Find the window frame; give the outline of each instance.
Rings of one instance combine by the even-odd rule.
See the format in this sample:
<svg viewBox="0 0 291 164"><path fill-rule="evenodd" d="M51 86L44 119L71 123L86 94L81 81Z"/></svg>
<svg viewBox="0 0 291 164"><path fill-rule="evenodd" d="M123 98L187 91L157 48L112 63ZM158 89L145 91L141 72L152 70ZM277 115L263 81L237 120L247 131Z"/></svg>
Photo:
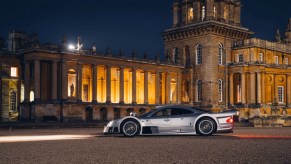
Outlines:
<svg viewBox="0 0 291 164"><path fill-rule="evenodd" d="M202 86L202 81L201 80L197 80L196 85L196 102L202 102L202 89L203 91Z"/></svg>
<svg viewBox="0 0 291 164"><path fill-rule="evenodd" d="M263 53L259 53L259 62L263 62L264 58Z"/></svg>
<svg viewBox="0 0 291 164"><path fill-rule="evenodd" d="M284 86L278 86L278 91L277 89L278 95L278 103L282 103L280 104L284 103Z"/></svg>
<svg viewBox="0 0 291 164"><path fill-rule="evenodd" d="M279 56L275 56L274 58L275 62L275 64L277 64L278 66L279 62Z"/></svg>
<svg viewBox="0 0 291 164"><path fill-rule="evenodd" d="M223 65L223 45L221 44L219 44L219 48L218 59L218 63L219 65Z"/></svg>
<svg viewBox="0 0 291 164"><path fill-rule="evenodd" d="M10 67L10 76L13 77L18 77L18 67Z"/></svg>
<svg viewBox="0 0 291 164"><path fill-rule="evenodd" d="M244 55L242 54L238 54L238 63L243 63L244 61Z"/></svg>
<svg viewBox="0 0 291 164"><path fill-rule="evenodd" d="M223 83L222 79L219 79L218 91L219 95L219 102L223 102Z"/></svg>
<svg viewBox="0 0 291 164"><path fill-rule="evenodd" d="M11 91L9 95L9 110L12 112L16 112L17 110L17 92L15 91Z"/></svg>
<svg viewBox="0 0 291 164"><path fill-rule="evenodd" d="M196 47L196 65L201 65L202 63L202 47L199 43Z"/></svg>

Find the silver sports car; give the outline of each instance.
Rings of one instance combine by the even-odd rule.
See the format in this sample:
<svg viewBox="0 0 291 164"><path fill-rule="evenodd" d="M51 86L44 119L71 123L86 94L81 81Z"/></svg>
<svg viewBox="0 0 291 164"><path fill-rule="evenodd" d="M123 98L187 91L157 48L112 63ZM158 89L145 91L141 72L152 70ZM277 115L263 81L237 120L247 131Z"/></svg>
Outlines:
<svg viewBox="0 0 291 164"><path fill-rule="evenodd" d="M189 135L198 134L204 136L208 136L214 133L219 132L232 132L233 128L233 116L238 114L236 110L229 110L224 112L218 113L212 113L208 111L196 108L185 106L162 106L143 114L139 116L129 116L111 121L104 128L103 134L116 134L121 133L127 137L132 137L138 135Z"/></svg>

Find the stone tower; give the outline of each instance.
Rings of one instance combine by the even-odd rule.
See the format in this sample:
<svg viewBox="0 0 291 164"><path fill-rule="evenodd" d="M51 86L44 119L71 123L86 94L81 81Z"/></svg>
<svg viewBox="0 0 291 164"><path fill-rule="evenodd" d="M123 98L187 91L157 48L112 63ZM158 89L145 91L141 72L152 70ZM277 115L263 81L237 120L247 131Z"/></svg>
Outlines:
<svg viewBox="0 0 291 164"><path fill-rule="evenodd" d="M291 44L291 18L289 18L289 20L287 28L285 34L285 41L287 44Z"/></svg>
<svg viewBox="0 0 291 164"><path fill-rule="evenodd" d="M168 62L179 64L182 64L185 68L183 74L182 98L183 103L210 109L220 109L225 108L229 105L228 84L228 80L227 66L231 60L231 43L235 40L250 38L253 33L249 31L249 29L242 27L240 19L241 15L241 0L178 0L174 2L172 9L173 11L173 27L169 29L165 30L163 34L166 54L166 58L169 58Z"/></svg>

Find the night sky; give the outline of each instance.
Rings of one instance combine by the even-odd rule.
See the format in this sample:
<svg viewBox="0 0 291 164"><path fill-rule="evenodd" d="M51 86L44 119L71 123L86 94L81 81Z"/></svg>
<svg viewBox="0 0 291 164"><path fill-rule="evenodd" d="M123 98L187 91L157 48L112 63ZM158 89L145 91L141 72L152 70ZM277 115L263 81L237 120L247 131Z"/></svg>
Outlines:
<svg viewBox="0 0 291 164"><path fill-rule="evenodd" d="M67 41L71 43L75 43L79 34L86 48L90 48L95 42L99 52L105 52L105 48L111 48L116 55L120 48L124 49L126 54L130 54L134 48L140 56L146 51L152 56L156 52L163 53L163 40L160 34L165 29L171 27L172 23L172 17L171 8L173 0L69 0L1 0L0 19L0 36L7 38L8 32L14 29L24 31L27 33L38 32L41 43L49 43L60 44L63 34L67 35ZM256 32L255 37L269 40L273 40L278 27L283 34L287 26L288 20L291 15L291 0L242 0L243 5L242 10L242 22L243 26L249 28L251 31Z"/></svg>

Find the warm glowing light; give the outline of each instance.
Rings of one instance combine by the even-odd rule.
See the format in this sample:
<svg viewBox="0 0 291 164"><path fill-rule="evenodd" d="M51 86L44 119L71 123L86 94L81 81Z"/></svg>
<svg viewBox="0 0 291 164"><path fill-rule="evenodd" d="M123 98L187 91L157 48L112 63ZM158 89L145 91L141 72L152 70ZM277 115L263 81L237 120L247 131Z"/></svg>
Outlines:
<svg viewBox="0 0 291 164"><path fill-rule="evenodd" d="M4 143L19 142L27 142L40 141L44 141L61 140L71 140L82 139L86 139L92 137L91 135L45 135L43 136L4 136L0 137L0 143Z"/></svg>
<svg viewBox="0 0 291 164"><path fill-rule="evenodd" d="M75 48L75 46L71 44L68 46L69 51L70 50L74 50Z"/></svg>

